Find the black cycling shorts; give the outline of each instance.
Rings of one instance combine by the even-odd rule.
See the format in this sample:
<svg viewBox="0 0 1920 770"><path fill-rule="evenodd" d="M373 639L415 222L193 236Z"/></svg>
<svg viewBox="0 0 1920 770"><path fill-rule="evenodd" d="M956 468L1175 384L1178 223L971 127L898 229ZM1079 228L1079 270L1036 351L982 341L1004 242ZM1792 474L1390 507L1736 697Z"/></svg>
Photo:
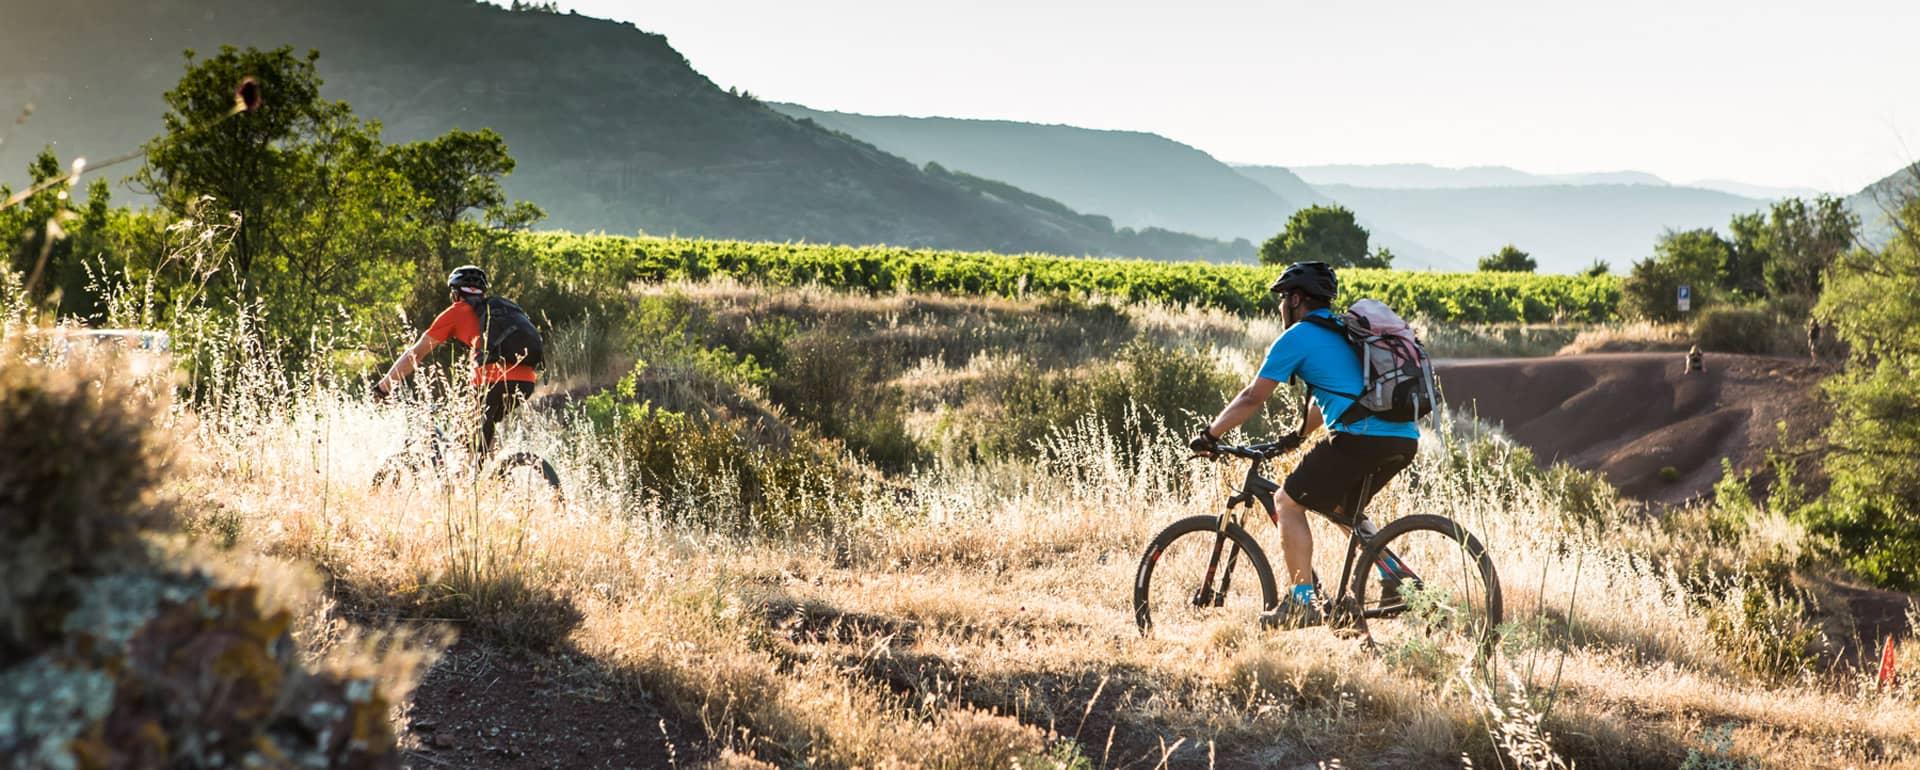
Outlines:
<svg viewBox="0 0 1920 770"><path fill-rule="evenodd" d="M1418 449L1418 440L1399 437L1366 436L1335 432L1330 440L1318 444L1306 454L1284 483L1284 492L1296 502L1345 526L1353 525L1352 511L1358 510L1396 475L1410 464ZM1360 486L1371 478L1364 492Z"/></svg>
<svg viewBox="0 0 1920 770"><path fill-rule="evenodd" d="M481 418L481 452L490 452L493 447L497 426L508 414L523 405L533 392L535 383L511 380L489 384L483 398L483 408Z"/></svg>

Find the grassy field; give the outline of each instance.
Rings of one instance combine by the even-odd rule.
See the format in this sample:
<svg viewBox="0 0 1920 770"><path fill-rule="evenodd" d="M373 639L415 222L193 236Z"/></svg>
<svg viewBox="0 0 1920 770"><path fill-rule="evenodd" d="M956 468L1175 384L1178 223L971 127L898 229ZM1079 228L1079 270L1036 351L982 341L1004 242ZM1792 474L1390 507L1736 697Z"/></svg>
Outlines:
<svg viewBox="0 0 1920 770"><path fill-rule="evenodd" d="M237 561L263 555L314 565L325 578L324 611L304 615L295 635L321 649L345 627L446 626L474 642L546 659L586 661L602 685L652 696L710 741L716 766L849 767L1559 767L1914 767L1920 747L1920 693L1911 680L1889 691L1835 656L1850 628L1821 597L1797 527L1773 515L1699 507L1654 518L1618 501L1604 485L1569 471L1543 471L1496 433L1447 419L1425 438L1418 466L1374 504L1380 520L1429 510L1454 516L1485 539L1504 579L1511 628L1500 656L1485 670L1417 645L1373 651L1321 629L1263 633L1248 619L1226 619L1142 639L1133 625L1127 589L1143 543L1170 520L1216 508L1225 467L1184 460L1181 417L1061 420L1026 450L982 454L979 423L1007 422L1011 388L982 386L1016 368L1151 383L1158 358L1111 361L1111 346L1143 341L1210 359L1222 383L1245 375L1272 328L1203 312L1140 308L1118 312L1011 300L872 297L691 283L644 292L704 319L708 335L787 318L789 355L821 330L850 344L818 353L828 362L890 361L869 373L897 396L902 431L935 450L907 469L884 473L832 440L819 444L842 473L825 485L800 479L813 465L767 465L783 437L794 454L823 422L791 414L772 394L782 380L676 361L665 344L559 355L555 372L577 390L634 372L633 398L699 404L723 413L708 430L760 418L793 431L758 443L676 445L690 458L717 451L732 459L663 489L631 437L591 420L584 401L550 405L516 424L507 443L553 458L568 484L563 502L490 478L370 489L376 463L422 424L448 415L444 400L370 406L353 383L316 375L290 382L261 357L236 357L218 395L168 412L159 426L178 444L162 488L185 507L188 532ZM1316 522L1321 573L1337 573L1336 532ZM1254 533L1275 551L1275 531L1261 524ZM778 513L778 526L740 526Z"/></svg>

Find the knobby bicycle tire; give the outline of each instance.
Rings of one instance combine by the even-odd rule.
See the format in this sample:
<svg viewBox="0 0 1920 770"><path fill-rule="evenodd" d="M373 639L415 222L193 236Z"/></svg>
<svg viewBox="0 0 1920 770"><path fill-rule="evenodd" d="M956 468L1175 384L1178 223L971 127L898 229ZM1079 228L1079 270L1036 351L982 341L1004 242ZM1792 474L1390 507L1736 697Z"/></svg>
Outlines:
<svg viewBox="0 0 1920 770"><path fill-rule="evenodd" d="M431 458L421 453L407 451L403 451L388 456L381 461L371 481L371 486L377 488L399 486L403 478L412 475L417 476L434 465Z"/></svg>
<svg viewBox="0 0 1920 770"><path fill-rule="evenodd" d="M1152 580L1160 559L1176 541L1183 537L1205 538L1204 548L1210 549L1220 530L1220 516L1202 515L1179 520L1164 529L1149 543L1136 571L1133 597L1136 623L1144 636L1152 632L1154 622L1151 616ZM1278 605L1278 592L1271 564L1253 537L1237 524L1227 523L1225 533L1228 543L1222 545L1220 560L1227 581L1245 574L1242 568L1250 568L1258 583L1261 612L1270 611ZM1229 544L1237 546L1240 552L1236 557L1225 547ZM1185 586L1181 590L1191 591L1199 586ZM1229 591L1234 589L1229 581Z"/></svg>
<svg viewBox="0 0 1920 770"><path fill-rule="evenodd" d="M555 467L548 461L533 452L519 451L505 456L495 468L495 475L503 476L514 467L527 467L537 469L548 486L557 494L561 491L561 481Z"/></svg>
<svg viewBox="0 0 1920 770"><path fill-rule="evenodd" d="M1497 642L1503 611L1501 590L1496 569L1484 546L1467 530L1449 518L1430 514L1419 514L1402 518L1389 523L1368 541L1355 565L1350 595L1357 598L1366 596L1367 584L1374 572L1373 565L1389 553L1399 553L1406 549L1393 549L1395 541L1404 541L1409 533L1424 532L1435 533L1454 542L1458 550L1456 557L1464 560L1479 577L1484 588L1484 618L1470 620L1483 627L1471 630L1477 636L1478 652L1483 655L1490 654ZM1370 612L1359 621L1364 629L1369 617L1377 621L1386 616ZM1419 564L1413 564L1416 573L1421 571Z"/></svg>

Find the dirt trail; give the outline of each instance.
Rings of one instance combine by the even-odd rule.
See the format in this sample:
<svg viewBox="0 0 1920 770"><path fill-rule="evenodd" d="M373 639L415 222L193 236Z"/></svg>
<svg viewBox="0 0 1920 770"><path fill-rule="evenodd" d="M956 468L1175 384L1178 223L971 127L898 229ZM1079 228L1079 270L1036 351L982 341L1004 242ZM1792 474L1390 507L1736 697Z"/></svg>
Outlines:
<svg viewBox="0 0 1920 770"><path fill-rule="evenodd" d="M641 694L611 684L580 655L567 653L533 656L462 642L445 652L415 692L402 743L412 770L448 767L485 769L697 767L712 755L700 725L684 723Z"/></svg>
<svg viewBox="0 0 1920 770"><path fill-rule="evenodd" d="M1512 438L1532 449L1542 462L1562 461L1581 469L1598 471L1626 495L1653 502L1677 503L1705 494L1721 476L1721 459L1728 459L1740 470L1762 470L1767 447L1777 444L1777 424L1785 421L1794 440L1814 436L1828 419L1816 396L1817 381L1827 372L1804 359L1708 353L1705 373L1686 374L1681 353L1620 353L1520 359L1457 359L1438 362L1437 374L1444 397L1456 408L1476 412L1481 419L1503 425Z"/></svg>

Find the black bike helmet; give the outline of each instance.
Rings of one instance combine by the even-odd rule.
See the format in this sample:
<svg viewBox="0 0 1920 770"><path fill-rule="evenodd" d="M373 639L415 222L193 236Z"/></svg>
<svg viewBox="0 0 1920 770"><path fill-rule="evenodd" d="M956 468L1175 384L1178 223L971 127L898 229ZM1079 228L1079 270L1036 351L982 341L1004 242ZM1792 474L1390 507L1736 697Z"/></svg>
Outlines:
<svg viewBox="0 0 1920 770"><path fill-rule="evenodd" d="M1337 281L1334 269L1325 262L1314 261L1295 263L1286 268L1280 277L1269 287L1269 291L1275 293L1294 291L1331 301L1337 293Z"/></svg>
<svg viewBox="0 0 1920 770"><path fill-rule="evenodd" d="M486 291L488 284L488 278L486 272L480 267L473 265L465 265L456 268L451 272L447 280L448 289L468 295L480 295Z"/></svg>

